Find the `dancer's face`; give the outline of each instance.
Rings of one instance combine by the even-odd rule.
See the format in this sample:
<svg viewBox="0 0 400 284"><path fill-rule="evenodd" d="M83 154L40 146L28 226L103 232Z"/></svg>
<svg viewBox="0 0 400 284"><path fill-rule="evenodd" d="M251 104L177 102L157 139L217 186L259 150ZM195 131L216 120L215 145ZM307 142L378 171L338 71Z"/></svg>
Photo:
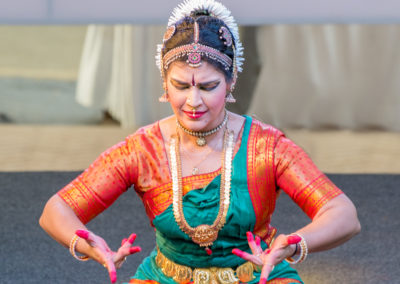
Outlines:
<svg viewBox="0 0 400 284"><path fill-rule="evenodd" d="M212 129L217 126L223 121L225 110L225 99L231 85L226 80L224 74L212 65L203 61L200 67L191 67L184 62L176 61L170 65L166 78L166 84L169 101L175 115L182 125L191 130L196 131L206 131Z"/></svg>

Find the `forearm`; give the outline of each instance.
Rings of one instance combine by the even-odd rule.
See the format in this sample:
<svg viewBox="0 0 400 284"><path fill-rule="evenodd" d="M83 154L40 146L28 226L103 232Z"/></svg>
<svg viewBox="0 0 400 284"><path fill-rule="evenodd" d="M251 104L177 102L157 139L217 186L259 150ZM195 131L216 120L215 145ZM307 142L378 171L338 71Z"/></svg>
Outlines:
<svg viewBox="0 0 400 284"><path fill-rule="evenodd" d="M79 219L74 212L58 195L54 195L54 196L50 198L45 207L39 221L40 226L53 238L58 242L64 246L69 247L70 242L75 233L77 229L88 230L85 226ZM79 240L76 246L76 251L81 253L87 255L92 258L97 259L97 258L89 244L85 241Z"/></svg>
<svg viewBox="0 0 400 284"><path fill-rule="evenodd" d="M316 252L330 249L340 245L350 239L360 231L360 224L358 220L356 210L352 202L343 194L328 202L324 207L322 207L311 223L296 232L305 237L309 252Z"/></svg>

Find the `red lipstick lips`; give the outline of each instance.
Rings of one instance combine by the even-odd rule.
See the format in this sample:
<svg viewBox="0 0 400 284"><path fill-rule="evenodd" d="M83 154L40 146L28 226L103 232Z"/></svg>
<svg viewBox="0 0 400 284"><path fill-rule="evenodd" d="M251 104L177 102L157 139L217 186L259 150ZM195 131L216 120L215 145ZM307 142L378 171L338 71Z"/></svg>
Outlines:
<svg viewBox="0 0 400 284"><path fill-rule="evenodd" d="M197 119L203 116L206 112L207 111L183 111L186 115L192 119Z"/></svg>

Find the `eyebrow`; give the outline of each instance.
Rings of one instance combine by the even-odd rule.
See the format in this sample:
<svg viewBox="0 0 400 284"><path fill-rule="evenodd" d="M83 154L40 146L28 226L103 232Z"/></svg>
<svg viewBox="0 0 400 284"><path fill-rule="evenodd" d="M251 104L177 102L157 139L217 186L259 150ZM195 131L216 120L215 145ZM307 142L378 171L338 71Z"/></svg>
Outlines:
<svg viewBox="0 0 400 284"><path fill-rule="evenodd" d="M214 79L216 80L212 80L207 82L199 83L196 84L198 85L203 85L201 86L208 85L215 83L219 83L221 81L218 79ZM177 79L171 78L171 82L176 83L183 85L191 85L190 83L181 81Z"/></svg>

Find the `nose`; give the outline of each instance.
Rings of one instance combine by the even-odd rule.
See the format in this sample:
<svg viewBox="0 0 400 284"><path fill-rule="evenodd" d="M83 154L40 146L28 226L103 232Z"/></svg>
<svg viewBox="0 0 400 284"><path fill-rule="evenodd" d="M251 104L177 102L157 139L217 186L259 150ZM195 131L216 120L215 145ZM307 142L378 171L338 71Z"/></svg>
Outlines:
<svg viewBox="0 0 400 284"><path fill-rule="evenodd" d="M191 87L190 91L187 97L186 102L190 107L195 108L199 107L202 103L202 99L201 96L200 91L196 86L192 86L194 87Z"/></svg>

